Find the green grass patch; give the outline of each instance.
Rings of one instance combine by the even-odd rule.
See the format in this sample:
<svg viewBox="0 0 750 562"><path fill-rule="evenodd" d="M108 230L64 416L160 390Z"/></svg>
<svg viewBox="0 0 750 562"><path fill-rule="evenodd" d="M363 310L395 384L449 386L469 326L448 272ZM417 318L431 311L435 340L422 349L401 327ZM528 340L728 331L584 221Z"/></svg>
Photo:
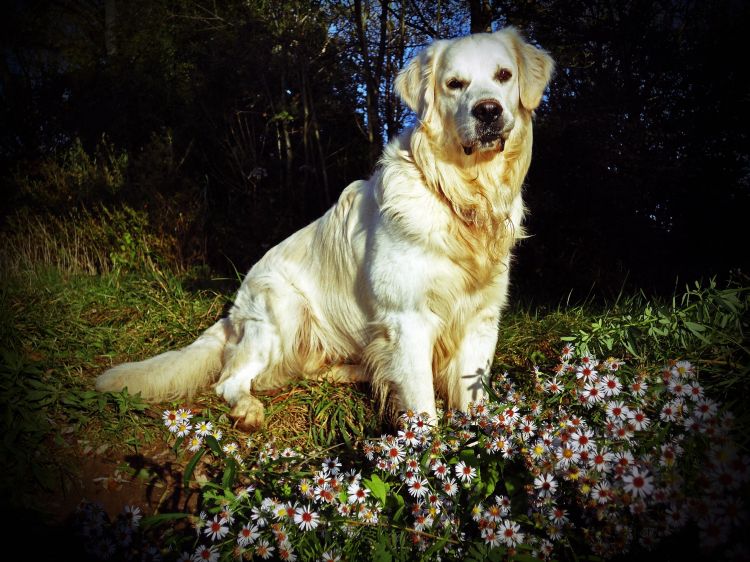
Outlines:
<svg viewBox="0 0 750 562"><path fill-rule="evenodd" d="M290 520L284 524L300 556L318 557L335 546L331 538L337 536L345 553L365 552L368 559L384 560L449 558L458 552L466 559L530 559L541 554L540 546L496 547L483 540L480 528L468 527L468 542L463 540L445 527L416 530L407 483L389 472L379 472L362 455L367 443L389 430L379 422L367 388L301 380L273 396L263 396L267 422L262 431L249 437L231 427L227 406L207 390L189 404L146 404L128 393L98 394L92 389L95 377L112 364L144 358L188 343L224 314L236 286L235 281L215 280L196 274L175 274L151 264L136 274L121 270L99 275L87 275L45 266L5 274L0 289L0 332L3 342L0 387L4 427L0 453L7 462L0 492L12 508L43 512L49 494L71 493L71 483L81 478L81 459L116 461L128 479L141 480L158 489L131 498L150 516L142 540L164 535L167 544L184 549L184 525L206 509L210 520L228 502L242 517L251 518L251 506L260 507L264 499L301 506L312 501L298 487L312 483L324 460L335 458L361 474L369 495L378 501L379 522L356 520L352 536L299 531ZM630 379L648 376L665 388L654 376L680 359L690 359L705 393L734 413L732 435L745 451L750 420L744 404L748 364L748 288L739 282L722 288L712 284L690 287L666 301L638 295L623 298L607 306L509 309L503 316L493 372L498 407L509 403L508 387L519 399L518 405L541 420L574 405L579 388L568 381L567 394L550 397L543 392L546 378L556 367L563 344L572 342L581 354L624 359ZM477 501L486 503L501 491L513 501L512 513L527 511L535 467L516 460L498 463L482 456L480 418L468 422L476 444L449 423L440 432L454 454L438 455L454 470L459 461L476 468L479 475L473 485L463 489L462 510ZM193 415L222 430L221 438L190 452L189 436L178 440L163 427L162 412L190 406ZM555 556L572 559L590 554L592 538L571 529ZM545 530L540 520L515 518L526 537ZM417 449L419 463L428 469L431 449ZM234 442L242 455L238 461L223 448ZM239 499L248 486L255 487L245 508ZM673 429L650 435L652 441L675 435ZM214 546L231 556L231 544L219 541ZM346 506L345 489L338 489L335 501ZM700 450L691 445L688 457L698 458ZM583 505L574 505L571 514L582 513ZM592 424L606 419L600 410Z"/></svg>

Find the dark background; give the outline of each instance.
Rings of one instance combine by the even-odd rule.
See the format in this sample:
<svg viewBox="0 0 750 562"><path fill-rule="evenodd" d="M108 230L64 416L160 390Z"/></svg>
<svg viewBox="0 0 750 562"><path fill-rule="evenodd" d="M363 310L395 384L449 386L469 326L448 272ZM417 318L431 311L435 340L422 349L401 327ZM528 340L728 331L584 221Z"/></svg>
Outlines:
<svg viewBox="0 0 750 562"><path fill-rule="evenodd" d="M16 0L3 10L0 73L0 168L3 202L0 229L18 229L19 216L68 217L82 209L96 216L125 205L146 214L149 231L167 241L162 258L185 269L199 264L221 274L247 270L267 249L324 212L349 182L369 175L385 141L413 120L392 93L393 79L406 60L432 39L514 24L532 41L551 52L558 69L536 118L534 155L525 188L530 238L520 245L512 278L515 296L535 300L616 296L622 289L668 294L697 279L740 277L748 270L747 225L750 164L748 157L748 2L739 1L546 1L301 1L85 0L49 2Z"/></svg>

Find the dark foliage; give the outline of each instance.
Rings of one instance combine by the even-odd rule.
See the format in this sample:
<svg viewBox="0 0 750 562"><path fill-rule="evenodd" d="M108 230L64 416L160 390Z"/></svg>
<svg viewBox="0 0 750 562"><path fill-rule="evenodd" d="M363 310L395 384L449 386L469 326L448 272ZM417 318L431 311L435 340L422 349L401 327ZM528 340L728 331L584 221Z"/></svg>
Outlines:
<svg viewBox="0 0 750 562"><path fill-rule="evenodd" d="M5 218L20 207L60 214L72 207L126 204L148 212L152 226L182 238L184 259L207 263L219 271L245 270L271 246L325 211L349 182L369 175L383 140L405 124L405 112L392 93L393 78L406 59L433 37L459 35L492 19L495 28L511 23L552 53L558 64L558 72L537 118L534 160L527 180L528 230L533 235L518 251L513 285L518 296L560 299L573 289L576 296L616 294L627 283L653 291L670 291L679 283L747 268L748 253L742 248L750 185L748 95L741 62L750 8L740 1L516 2L376 2L272 1L234 2L82 0L74 3L17 0L4 10L0 95L0 154ZM73 181L71 147L81 146L105 180L96 182ZM66 169L65 182L49 170ZM109 181L112 170L122 174L121 181Z"/></svg>

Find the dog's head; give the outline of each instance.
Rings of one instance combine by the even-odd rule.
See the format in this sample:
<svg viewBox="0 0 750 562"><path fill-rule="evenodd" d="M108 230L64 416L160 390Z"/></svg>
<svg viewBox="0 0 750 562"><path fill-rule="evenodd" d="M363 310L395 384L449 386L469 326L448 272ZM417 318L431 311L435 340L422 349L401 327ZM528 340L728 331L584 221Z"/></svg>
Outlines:
<svg viewBox="0 0 750 562"><path fill-rule="evenodd" d="M547 53L524 41L514 28L507 28L497 32L471 35L460 39L436 41L413 59L399 75L395 83L396 91L408 106L416 112L422 124L433 138L446 148L454 148L469 156L474 152L502 151L521 113L529 114L538 106L553 71L554 63Z"/></svg>

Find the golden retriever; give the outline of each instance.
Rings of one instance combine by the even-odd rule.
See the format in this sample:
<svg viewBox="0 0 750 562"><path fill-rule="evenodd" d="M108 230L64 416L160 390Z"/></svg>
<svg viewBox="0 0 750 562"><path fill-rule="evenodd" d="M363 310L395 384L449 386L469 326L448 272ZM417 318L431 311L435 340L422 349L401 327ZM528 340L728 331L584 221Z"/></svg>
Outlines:
<svg viewBox="0 0 750 562"><path fill-rule="evenodd" d="M128 390L151 400L175 399L215 382L215 391L232 405L231 415L240 425L252 430L263 423L263 404L250 393L279 389L295 377L316 376L327 369L333 380L369 380L383 407L388 397L396 410L412 410L436 419L436 389L449 407L464 410L481 398L495 353L500 315L506 301L512 247L523 234L522 184L530 163L532 147L532 120L555 66L548 53L524 41L513 27L494 32L435 42L412 59L396 78L396 91L417 116L417 123L388 144L371 179L352 182L341 194L336 204L322 217L271 249L245 276L230 312L185 348L109 369L96 380L98 391Z"/></svg>

